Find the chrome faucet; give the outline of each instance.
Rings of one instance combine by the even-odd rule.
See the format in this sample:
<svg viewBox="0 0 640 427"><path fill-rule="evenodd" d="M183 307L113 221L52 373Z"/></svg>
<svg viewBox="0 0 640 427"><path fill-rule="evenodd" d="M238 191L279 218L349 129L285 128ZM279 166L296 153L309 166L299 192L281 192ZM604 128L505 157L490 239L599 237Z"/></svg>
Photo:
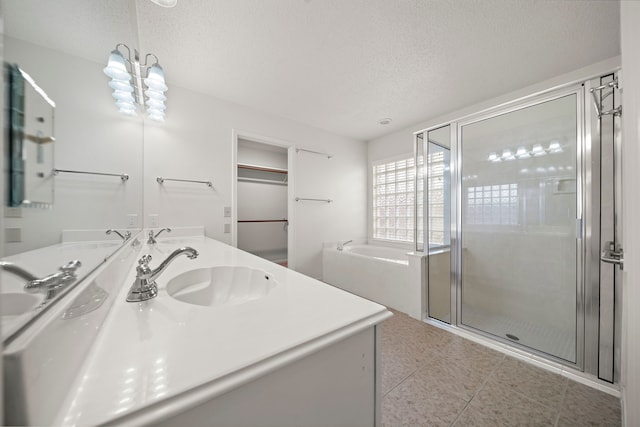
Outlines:
<svg viewBox="0 0 640 427"><path fill-rule="evenodd" d="M136 269L136 278L129 292L126 300L129 302L139 302L148 300L157 296L157 285L155 282L156 278L163 272L174 259L180 255L185 254L188 258L193 259L197 258L199 254L196 250L190 247L184 247L174 250L154 271L148 265L152 258L150 254L143 255L138 262Z"/></svg>
<svg viewBox="0 0 640 427"><path fill-rule="evenodd" d="M50 299L63 287L74 282L77 278L76 271L83 264L78 260L73 260L59 267L59 271L43 278L39 278L22 268L10 262L0 262L0 268L27 281L26 282L24 288L26 292L31 293L43 292L47 294L46 298Z"/></svg>
<svg viewBox="0 0 640 427"><path fill-rule="evenodd" d="M353 242L353 240L349 240L341 243L339 241L337 245L337 250L342 251L344 247L345 246Z"/></svg>
<svg viewBox="0 0 640 427"><path fill-rule="evenodd" d="M164 228L160 230L154 235L154 234L153 230L150 230L149 233L149 237L147 243L149 244L153 244L157 243L156 237L157 238L163 231L167 231L169 234L172 230L169 228Z"/></svg>
<svg viewBox="0 0 640 427"><path fill-rule="evenodd" d="M123 241L126 241L131 238L131 234L132 235L130 231L126 231L124 235L117 230L113 229L110 229L106 231L106 234L109 235L112 233L116 233L119 237L123 239Z"/></svg>

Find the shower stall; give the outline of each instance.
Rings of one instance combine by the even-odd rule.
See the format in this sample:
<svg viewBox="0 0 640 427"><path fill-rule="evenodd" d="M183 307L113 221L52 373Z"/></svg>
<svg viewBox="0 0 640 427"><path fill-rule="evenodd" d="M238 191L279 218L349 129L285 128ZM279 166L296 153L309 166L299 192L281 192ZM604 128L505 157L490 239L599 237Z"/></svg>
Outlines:
<svg viewBox="0 0 640 427"><path fill-rule="evenodd" d="M428 253L425 279L427 319L452 325L585 372L610 382L618 381L619 318L620 298L618 274L621 268L620 192L620 126L621 114L617 71L605 76L540 93L416 133L417 197L417 249Z"/></svg>

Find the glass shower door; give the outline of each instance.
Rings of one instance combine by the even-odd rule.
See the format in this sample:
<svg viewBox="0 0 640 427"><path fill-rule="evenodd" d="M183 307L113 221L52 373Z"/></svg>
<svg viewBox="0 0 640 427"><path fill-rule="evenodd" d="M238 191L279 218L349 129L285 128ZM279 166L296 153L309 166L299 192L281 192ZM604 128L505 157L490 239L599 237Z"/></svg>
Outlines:
<svg viewBox="0 0 640 427"><path fill-rule="evenodd" d="M461 282L459 300L459 324L478 330L576 364L579 239L581 209L578 184L579 92L575 91L520 108L459 124L460 189Z"/></svg>

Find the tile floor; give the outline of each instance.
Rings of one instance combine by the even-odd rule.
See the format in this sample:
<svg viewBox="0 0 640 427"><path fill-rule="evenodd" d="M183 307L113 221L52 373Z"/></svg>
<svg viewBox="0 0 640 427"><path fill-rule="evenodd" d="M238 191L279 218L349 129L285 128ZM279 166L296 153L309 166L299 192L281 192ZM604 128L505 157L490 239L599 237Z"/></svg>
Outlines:
<svg viewBox="0 0 640 427"><path fill-rule="evenodd" d="M418 321L395 311L394 317L383 323L381 336L382 346L382 426L556 426L560 427L579 426L621 426L621 413L619 399L551 372L533 366L436 327Z"/></svg>

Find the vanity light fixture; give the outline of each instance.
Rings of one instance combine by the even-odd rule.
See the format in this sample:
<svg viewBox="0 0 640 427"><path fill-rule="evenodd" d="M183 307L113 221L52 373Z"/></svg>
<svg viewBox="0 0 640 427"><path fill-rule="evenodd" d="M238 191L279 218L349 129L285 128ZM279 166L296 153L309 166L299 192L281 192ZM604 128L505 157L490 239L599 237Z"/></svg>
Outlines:
<svg viewBox="0 0 640 427"><path fill-rule="evenodd" d="M166 107L164 103L166 99L165 93L168 88L165 82L163 69L160 65L157 57L153 54L146 54L144 61L141 65L138 51L134 49L132 58L130 48L120 42L110 54L107 67L102 70L111 80L108 85L113 89L113 96L121 113L128 115L137 115L137 106L145 107L149 118L156 121L164 121ZM126 48L127 57L120 51L121 47ZM149 57L156 58L154 63L148 64ZM146 77L142 78L144 70Z"/></svg>

